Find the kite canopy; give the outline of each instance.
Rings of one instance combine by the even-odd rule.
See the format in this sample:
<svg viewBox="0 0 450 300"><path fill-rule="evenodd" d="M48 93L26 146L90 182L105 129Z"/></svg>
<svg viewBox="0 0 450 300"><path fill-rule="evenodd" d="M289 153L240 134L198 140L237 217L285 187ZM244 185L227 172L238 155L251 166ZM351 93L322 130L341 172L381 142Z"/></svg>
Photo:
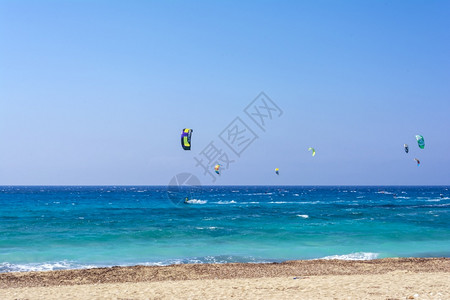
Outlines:
<svg viewBox="0 0 450 300"><path fill-rule="evenodd" d="M419 148L424 149L425 145L424 139L422 135L416 135L416 139L418 143Z"/></svg>
<svg viewBox="0 0 450 300"><path fill-rule="evenodd" d="M314 148L310 147L309 149L308 147L308 151L312 151L312 156L315 156L316 153Z"/></svg>
<svg viewBox="0 0 450 300"><path fill-rule="evenodd" d="M220 170L219 172L220 166L220 164L216 164L218 165L215 165L214 169L216 173L220 175Z"/></svg>
<svg viewBox="0 0 450 300"><path fill-rule="evenodd" d="M407 154L409 151L409 146L406 144L404 144L404 149Z"/></svg>
<svg viewBox="0 0 450 300"><path fill-rule="evenodd" d="M420 163L419 159L415 158L413 159L417 162L417 166L421 165L420 164Z"/></svg>
<svg viewBox="0 0 450 300"><path fill-rule="evenodd" d="M181 135L181 144L183 149L186 150L190 150L191 148L191 136L193 131L192 129L184 128Z"/></svg>
<svg viewBox="0 0 450 300"><path fill-rule="evenodd" d="M275 168L275 172L278 176L279 174L279 168Z"/></svg>

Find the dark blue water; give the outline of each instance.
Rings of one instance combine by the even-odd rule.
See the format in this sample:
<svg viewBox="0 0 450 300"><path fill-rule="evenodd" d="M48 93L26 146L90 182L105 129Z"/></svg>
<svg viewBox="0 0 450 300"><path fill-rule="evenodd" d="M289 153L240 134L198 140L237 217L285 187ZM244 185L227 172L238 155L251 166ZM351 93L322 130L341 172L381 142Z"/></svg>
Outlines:
<svg viewBox="0 0 450 300"><path fill-rule="evenodd" d="M296 259L336 258L343 259L371 259L387 257L450 257L450 187L254 187L242 186L197 188L189 191L168 192L166 187L103 187L0 187L0 272L37 270L67 269L102 266L146 264L144 265L162 265L178 263L249 262L269 262ZM182 202L186 195L190 199L188 205Z"/></svg>

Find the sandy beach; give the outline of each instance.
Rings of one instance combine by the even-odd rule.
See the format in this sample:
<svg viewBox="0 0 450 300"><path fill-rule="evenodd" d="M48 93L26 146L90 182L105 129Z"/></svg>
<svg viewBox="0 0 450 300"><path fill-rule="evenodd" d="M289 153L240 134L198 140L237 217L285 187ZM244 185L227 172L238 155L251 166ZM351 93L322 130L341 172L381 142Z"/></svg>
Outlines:
<svg viewBox="0 0 450 300"><path fill-rule="evenodd" d="M186 265L121 267L73 270L0 274L0 299L231 299L409 299L450 299L450 258L391 258L365 261L319 260L295 261L267 264L194 264Z"/></svg>

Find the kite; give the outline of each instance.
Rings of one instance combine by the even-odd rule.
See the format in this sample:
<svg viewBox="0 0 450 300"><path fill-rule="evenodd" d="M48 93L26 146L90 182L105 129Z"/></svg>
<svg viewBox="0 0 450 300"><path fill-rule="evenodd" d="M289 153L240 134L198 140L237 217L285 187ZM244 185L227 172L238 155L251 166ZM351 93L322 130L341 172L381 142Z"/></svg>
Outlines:
<svg viewBox="0 0 450 300"><path fill-rule="evenodd" d="M191 136L193 131L192 129L184 128L181 135L181 144L183 149L186 150L191 150Z"/></svg>
<svg viewBox="0 0 450 300"><path fill-rule="evenodd" d="M419 159L415 158L413 159L417 162L417 166L420 166L420 162Z"/></svg>
<svg viewBox="0 0 450 300"><path fill-rule="evenodd" d="M275 171L276 174L279 175L279 168L276 168Z"/></svg>
<svg viewBox="0 0 450 300"><path fill-rule="evenodd" d="M315 156L316 152L315 153L315 149L310 147L309 149L308 147L308 151L312 151L312 156Z"/></svg>
<svg viewBox="0 0 450 300"><path fill-rule="evenodd" d="M409 148L407 144L404 144L404 149L407 154L409 152Z"/></svg>
<svg viewBox="0 0 450 300"><path fill-rule="evenodd" d="M419 148L424 149L425 145L424 139L422 135L417 135L415 136L418 143Z"/></svg>
<svg viewBox="0 0 450 300"><path fill-rule="evenodd" d="M220 170L219 172L220 166L220 164L216 164L214 168L215 172L220 175Z"/></svg>

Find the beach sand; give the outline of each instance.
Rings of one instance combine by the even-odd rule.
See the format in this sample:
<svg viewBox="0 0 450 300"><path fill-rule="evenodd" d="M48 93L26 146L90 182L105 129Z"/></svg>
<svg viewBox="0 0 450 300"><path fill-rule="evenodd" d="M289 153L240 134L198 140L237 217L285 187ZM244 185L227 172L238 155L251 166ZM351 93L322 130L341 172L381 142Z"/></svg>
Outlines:
<svg viewBox="0 0 450 300"><path fill-rule="evenodd" d="M391 258L365 261L319 260L295 261L267 264L208 264L176 265L160 267L138 266L40 272L12 273L0 273L0 299L450 299L450 259L442 258Z"/></svg>

